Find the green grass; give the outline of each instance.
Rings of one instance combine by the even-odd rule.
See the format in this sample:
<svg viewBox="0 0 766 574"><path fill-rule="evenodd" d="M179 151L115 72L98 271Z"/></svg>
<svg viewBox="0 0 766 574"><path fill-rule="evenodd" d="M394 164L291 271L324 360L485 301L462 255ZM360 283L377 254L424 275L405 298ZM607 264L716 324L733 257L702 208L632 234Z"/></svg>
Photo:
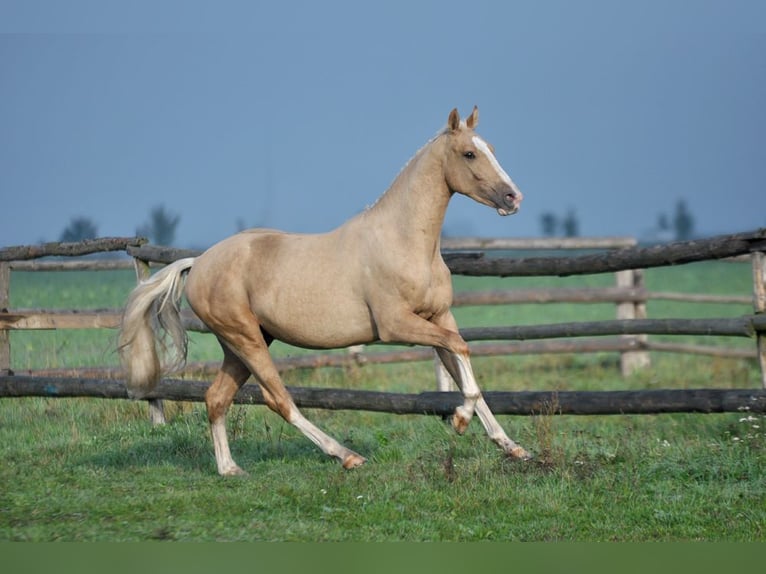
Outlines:
<svg viewBox="0 0 766 574"><path fill-rule="evenodd" d="M167 426L151 427L144 403L114 400L21 398L0 401L0 540L194 540L349 540L646 541L693 540L766 541L766 419L750 414L573 417L569 416L499 417L508 434L538 454L532 463L515 463L503 459L475 422L464 437L456 436L439 418L309 409L307 417L370 460L368 464L349 473L319 452L306 438L264 407L234 406L227 420L233 455L250 476L218 478L202 404L169 403ZM723 387L757 387L759 374L754 361L654 353L652 368L625 379L620 378L615 356L609 354L476 358L475 372L485 390ZM83 279L76 275L13 273L12 307L108 307L118 305L130 289L132 275L114 272ZM16 368L116 364L111 332L11 333ZM430 362L385 366L288 372L286 384L416 392L434 387ZM750 280L748 265L715 263L648 271L649 289L749 294ZM613 305L550 305L458 309L458 320L463 326L614 318ZM658 303L649 316L734 316L751 312L748 307ZM503 286L562 285L560 279L456 279L457 288L497 288ZM190 360L218 359L217 346L209 336L195 336ZM564 279L566 284L610 284L610 277ZM278 353L298 352L283 346Z"/></svg>
<svg viewBox="0 0 766 574"><path fill-rule="evenodd" d="M477 428L458 438L435 418L357 413L309 412L312 419L371 459L366 466L348 473L322 455L301 435L262 408L234 407L230 422L234 455L250 476L225 480L215 474L204 410L199 406L183 409L165 427L151 428L137 405L117 401L21 399L3 405L0 538L8 540L615 540L764 540L766 465L762 420L735 415L576 418L572 417L501 418L511 433L541 454L536 462L524 464L504 461Z"/></svg>

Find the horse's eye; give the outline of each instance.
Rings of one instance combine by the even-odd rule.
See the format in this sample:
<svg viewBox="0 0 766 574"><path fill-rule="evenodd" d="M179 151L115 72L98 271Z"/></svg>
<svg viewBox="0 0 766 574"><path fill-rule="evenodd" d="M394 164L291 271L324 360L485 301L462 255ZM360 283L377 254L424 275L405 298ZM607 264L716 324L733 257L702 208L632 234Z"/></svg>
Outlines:
<svg viewBox="0 0 766 574"><path fill-rule="evenodd" d="M463 156L468 159L475 159L475 153L472 151L467 151L465 152L464 152Z"/></svg>

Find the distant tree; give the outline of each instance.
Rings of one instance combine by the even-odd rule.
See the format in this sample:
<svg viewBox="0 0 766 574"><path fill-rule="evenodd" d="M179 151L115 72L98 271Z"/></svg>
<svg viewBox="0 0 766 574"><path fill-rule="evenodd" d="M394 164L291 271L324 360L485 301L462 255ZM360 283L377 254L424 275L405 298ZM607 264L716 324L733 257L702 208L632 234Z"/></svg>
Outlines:
<svg viewBox="0 0 766 574"><path fill-rule="evenodd" d="M167 246L172 244L175 238L176 228L180 220L180 215L169 213L162 204L153 208L150 212L150 217L148 222L138 227L136 231L136 235L149 238L153 244Z"/></svg>
<svg viewBox="0 0 766 574"><path fill-rule="evenodd" d="M657 229L662 232L668 232L671 228L668 218L666 214L662 213L663 214L659 214L657 222Z"/></svg>
<svg viewBox="0 0 766 574"><path fill-rule="evenodd" d="M577 237L579 234L579 223L575 213L573 209L569 209L561 224L564 236L569 237Z"/></svg>
<svg viewBox="0 0 766 574"><path fill-rule="evenodd" d="M556 215L550 212L546 212L541 215L540 220L543 236L552 236L556 235L559 226L558 221Z"/></svg>
<svg viewBox="0 0 766 574"><path fill-rule="evenodd" d="M677 202L673 222L676 238L679 241L691 239L693 237L694 227L694 218L688 209L685 201L682 199Z"/></svg>
<svg viewBox="0 0 766 574"><path fill-rule="evenodd" d="M61 242L76 242L88 239L92 239L97 237L97 226L89 217L79 216L73 218L61 234L60 239Z"/></svg>

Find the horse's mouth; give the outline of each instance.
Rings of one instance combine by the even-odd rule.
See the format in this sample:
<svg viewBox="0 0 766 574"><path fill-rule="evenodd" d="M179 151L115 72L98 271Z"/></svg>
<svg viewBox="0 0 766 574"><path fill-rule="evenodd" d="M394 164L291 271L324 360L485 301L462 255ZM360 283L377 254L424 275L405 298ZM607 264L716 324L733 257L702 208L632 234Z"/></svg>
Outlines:
<svg viewBox="0 0 766 574"><path fill-rule="evenodd" d="M497 213L501 216L508 216L517 213L519 210L519 206L516 206L510 209L501 208L497 208Z"/></svg>
<svg viewBox="0 0 766 574"><path fill-rule="evenodd" d="M519 211L521 199L522 197L519 191L506 193L503 197L504 206L500 206L496 208L497 213L502 216L506 216L514 214Z"/></svg>

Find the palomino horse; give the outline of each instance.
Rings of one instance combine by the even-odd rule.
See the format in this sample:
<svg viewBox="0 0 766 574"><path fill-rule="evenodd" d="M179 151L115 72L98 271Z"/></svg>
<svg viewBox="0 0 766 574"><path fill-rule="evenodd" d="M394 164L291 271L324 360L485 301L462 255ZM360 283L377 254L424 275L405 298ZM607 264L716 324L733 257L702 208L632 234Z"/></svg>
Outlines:
<svg viewBox="0 0 766 574"><path fill-rule="evenodd" d="M450 308L452 300L451 275L440 254L440 233L449 200L456 193L464 194L505 216L516 212L523 196L495 158L492 146L475 133L479 113L476 107L464 122L455 109L449 114L447 126L414 155L378 202L337 228L325 234L305 235L262 229L243 231L218 243L198 257L175 261L135 288L126 304L119 339L121 358L126 369L128 390L133 398L145 397L158 383L161 373L157 345L167 340L174 354L171 367L182 365L186 354L186 333L180 321L179 306L183 292L193 310L219 339L225 358L205 397L218 471L222 476L244 473L231 457L225 427L225 415L236 393L251 374L260 385L267 405L296 427L327 454L336 457L346 469L363 464L366 460L323 432L301 414L283 384L267 348L274 339L306 348L336 348L378 341L433 346L441 362L436 373L443 378L445 368L465 397L451 419L456 432L464 433L475 411L491 439L510 457L525 459L531 455L507 436L482 397L469 361L469 347L460 335ZM160 340L156 331L165 331Z"/></svg>

